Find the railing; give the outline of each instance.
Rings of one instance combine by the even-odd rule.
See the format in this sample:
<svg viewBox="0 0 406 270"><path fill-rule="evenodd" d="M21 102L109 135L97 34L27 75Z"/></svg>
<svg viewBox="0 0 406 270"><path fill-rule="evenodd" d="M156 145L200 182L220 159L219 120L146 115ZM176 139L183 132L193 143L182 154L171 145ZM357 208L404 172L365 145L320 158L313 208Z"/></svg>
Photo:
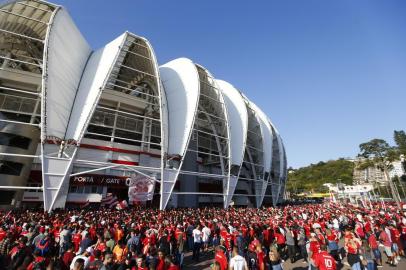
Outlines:
<svg viewBox="0 0 406 270"><path fill-rule="evenodd" d="M115 128L126 131L136 133L142 133L143 127L144 122L142 118L144 118L143 116L139 116L139 118L131 117L120 115L120 112L113 113L100 110L96 110L91 120L90 124L98 126L109 127L114 128L115 117L116 119ZM160 126L152 123L152 131L151 136L160 136Z"/></svg>

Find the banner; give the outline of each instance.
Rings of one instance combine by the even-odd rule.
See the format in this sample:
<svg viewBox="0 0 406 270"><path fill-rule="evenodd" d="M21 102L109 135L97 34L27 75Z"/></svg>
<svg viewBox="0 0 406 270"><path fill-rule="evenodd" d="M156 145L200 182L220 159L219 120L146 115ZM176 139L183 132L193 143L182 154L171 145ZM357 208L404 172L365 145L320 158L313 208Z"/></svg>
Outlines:
<svg viewBox="0 0 406 270"><path fill-rule="evenodd" d="M132 178L127 178L127 182L126 183L129 187L128 193L129 201L130 204L134 204L138 202L143 202L154 199L153 198L154 191L155 185L155 180L144 176L139 175L141 176L130 177Z"/></svg>

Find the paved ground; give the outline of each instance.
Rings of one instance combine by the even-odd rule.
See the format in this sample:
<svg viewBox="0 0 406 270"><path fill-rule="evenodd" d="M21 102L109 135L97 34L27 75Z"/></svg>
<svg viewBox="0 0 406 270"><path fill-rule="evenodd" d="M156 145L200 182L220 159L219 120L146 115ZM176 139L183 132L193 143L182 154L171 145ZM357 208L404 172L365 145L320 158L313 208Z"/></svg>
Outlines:
<svg viewBox="0 0 406 270"><path fill-rule="evenodd" d="M185 257L183 270L210 270L210 265L213 261L214 256L213 252L209 252L201 254L200 262L198 263L193 262L191 258L192 254L186 252ZM303 260L300 260L292 264L289 261L284 263L283 266L284 270L307 270L308 268L307 264L303 263ZM406 270L406 258L402 258L398 265L394 267L387 264L382 267L377 270L388 270L397 269ZM342 265L337 269L344 270L351 270L351 267L346 265ZM383 253L383 249L381 251L383 255L384 262L386 258ZM343 262L347 262L345 258Z"/></svg>

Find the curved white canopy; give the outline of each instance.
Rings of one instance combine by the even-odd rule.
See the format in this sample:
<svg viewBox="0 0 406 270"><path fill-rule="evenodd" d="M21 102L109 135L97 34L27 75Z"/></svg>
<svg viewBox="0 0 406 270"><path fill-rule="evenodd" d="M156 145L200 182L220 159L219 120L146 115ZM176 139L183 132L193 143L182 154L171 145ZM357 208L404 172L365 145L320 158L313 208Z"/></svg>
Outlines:
<svg viewBox="0 0 406 270"><path fill-rule="evenodd" d="M46 47L48 48L47 57L45 64L45 82L43 86L46 98L43 99L46 111L45 117L46 121L44 125L45 136L55 136L63 140L65 135L72 109L81 78L91 51L90 47L76 26L67 12L62 8L57 10L51 23Z"/></svg>
<svg viewBox="0 0 406 270"><path fill-rule="evenodd" d="M255 111L258 116L260 125L261 125L263 143L264 165L264 181L261 188L261 196L257 198L257 207L261 206L264 198L267 187L269 181L272 161L272 150L273 138L272 129L270 125L267 117L263 111L251 101L251 106Z"/></svg>
<svg viewBox="0 0 406 270"><path fill-rule="evenodd" d="M173 156L180 156L181 158L177 168L164 167L163 174L161 188L161 197L160 208L165 209L173 190L177 178L179 174L192 132L199 99L200 85L198 72L194 63L190 60L186 58L180 58L169 62L159 67L160 76L163 86L163 91L166 98L167 118L167 153L169 159Z"/></svg>
<svg viewBox="0 0 406 270"><path fill-rule="evenodd" d="M230 130L231 154L231 164L241 166L243 160L245 148L247 132L248 128L248 116L247 111L244 100L238 90L234 88L231 84L225 81L221 80L216 80L217 84L222 92L227 110L229 124Z"/></svg>
<svg viewBox="0 0 406 270"><path fill-rule="evenodd" d="M98 101L100 95L104 87L110 71L120 50L120 46L125 41L126 33L125 33L120 36L92 54L86 66L79 89L78 90L77 95L66 135L66 139L73 139L79 141L85 131L87 123L91 116L94 107Z"/></svg>
<svg viewBox="0 0 406 270"><path fill-rule="evenodd" d="M168 114L168 155L178 155L182 157L184 156L189 140L193 126L198 104L200 88L199 78L197 70L193 62L186 58L180 58L169 62L159 67L161 80L163 85L167 102Z"/></svg>
<svg viewBox="0 0 406 270"><path fill-rule="evenodd" d="M250 103L252 107L255 111L258 116L260 125L261 125L262 135L263 140L264 162L264 170L269 173L271 168L272 158L272 144L273 138L272 129L270 124L268 120L268 118L262 110L252 102L250 102ZM269 179L264 179L267 180Z"/></svg>

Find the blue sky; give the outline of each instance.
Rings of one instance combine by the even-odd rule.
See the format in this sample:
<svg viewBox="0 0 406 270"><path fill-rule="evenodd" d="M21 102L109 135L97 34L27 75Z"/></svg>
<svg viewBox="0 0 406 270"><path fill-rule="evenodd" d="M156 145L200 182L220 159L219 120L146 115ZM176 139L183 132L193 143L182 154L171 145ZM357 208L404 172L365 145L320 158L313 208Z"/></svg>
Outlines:
<svg viewBox="0 0 406 270"><path fill-rule="evenodd" d="M160 65L178 57L187 57L208 68L215 77L228 81L243 92L269 115L283 137L287 152L289 165L296 168L323 160L355 156L358 152L358 145L373 138L382 138L393 144L393 130L406 129L406 0L327 0L215 1L211 0L199 1L184 0L158 1L149 0L129 1L61 1L54 1L65 6L92 47L99 48L127 30L146 37L152 43Z"/></svg>

